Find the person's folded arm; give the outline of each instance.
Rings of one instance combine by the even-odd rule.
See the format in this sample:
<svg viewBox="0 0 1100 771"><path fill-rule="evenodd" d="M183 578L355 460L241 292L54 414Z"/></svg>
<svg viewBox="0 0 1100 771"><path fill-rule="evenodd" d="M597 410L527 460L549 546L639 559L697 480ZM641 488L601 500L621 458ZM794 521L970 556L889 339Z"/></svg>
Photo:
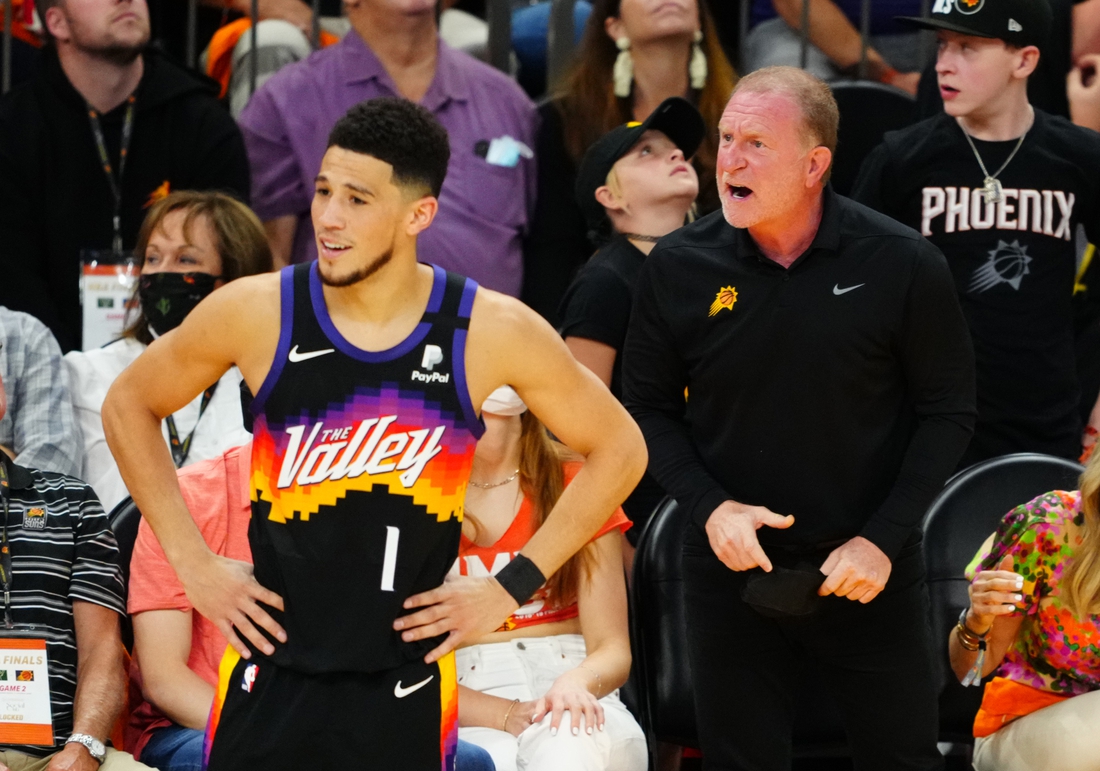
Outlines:
<svg viewBox="0 0 1100 771"><path fill-rule="evenodd" d="M686 407L685 390L688 384L687 369L663 315L657 286L662 279L653 268L659 245L643 268L636 285L634 304L623 353L623 402L645 435L649 458L649 470L665 490L682 505L689 509L694 520L702 526L716 508L731 498L718 481L711 475L697 452L684 419Z"/></svg>
<svg viewBox="0 0 1100 771"><path fill-rule="evenodd" d="M187 728L201 730L205 728L215 693L215 688L188 667L192 643L192 611L165 609L138 613L133 616L134 654L141 671L142 689L145 698L172 721Z"/></svg>
<svg viewBox="0 0 1100 771"><path fill-rule="evenodd" d="M916 429L911 439L896 481L886 499L860 533L893 561L907 538L919 524L929 506L955 468L970 440L976 419L975 366L970 335L958 301L955 285L946 261L938 250L923 238L915 247L922 253L906 298L905 317L896 342L916 418Z"/></svg>

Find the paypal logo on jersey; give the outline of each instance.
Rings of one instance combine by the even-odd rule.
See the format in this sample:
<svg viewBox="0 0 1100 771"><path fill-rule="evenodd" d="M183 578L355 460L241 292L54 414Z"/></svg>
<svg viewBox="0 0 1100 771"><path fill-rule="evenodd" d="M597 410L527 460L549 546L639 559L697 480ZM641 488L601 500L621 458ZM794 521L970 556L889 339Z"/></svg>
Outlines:
<svg viewBox="0 0 1100 771"><path fill-rule="evenodd" d="M443 361L443 351L438 345L427 344L424 349L421 366L426 372L415 370L411 371L411 380L423 383L436 383L445 384L450 382L450 373L433 372L434 367Z"/></svg>

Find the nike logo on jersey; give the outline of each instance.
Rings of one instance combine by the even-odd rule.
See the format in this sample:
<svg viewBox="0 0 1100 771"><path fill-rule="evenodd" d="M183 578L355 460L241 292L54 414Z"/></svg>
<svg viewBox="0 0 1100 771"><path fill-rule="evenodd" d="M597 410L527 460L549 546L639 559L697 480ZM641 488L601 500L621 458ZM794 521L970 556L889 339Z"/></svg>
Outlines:
<svg viewBox="0 0 1100 771"><path fill-rule="evenodd" d="M304 440L307 427L303 425L286 428L290 440L279 471L277 488L285 489L296 483L300 487L346 478L356 478L364 474L375 475L403 471L399 478L405 489L413 486L430 460L441 452L440 441L446 429L443 425L430 429L419 429L406 432L386 433L389 426L397 420L397 414L362 421L357 425L325 430L323 422L317 422Z"/></svg>
<svg viewBox="0 0 1100 771"><path fill-rule="evenodd" d="M298 353L298 347L296 344L288 354L288 360L292 363L298 363L322 356L334 352L334 348L325 349L302 353Z"/></svg>
<svg viewBox="0 0 1100 771"><path fill-rule="evenodd" d="M429 683L435 677L432 675L420 682L408 687L402 687L400 679L395 685L394 692L395 698L402 699L420 689Z"/></svg>
<svg viewBox="0 0 1100 771"><path fill-rule="evenodd" d="M1001 202L991 204L985 201L982 188L951 187L923 187L921 233L927 237L933 236L933 223L943 216L943 233L965 232L972 230L992 230L1027 231L1066 240L1072 240L1071 219L1075 202L1075 194L1057 190L1039 190L1004 188ZM1056 213L1059 217L1057 228L1054 225Z"/></svg>
<svg viewBox="0 0 1100 771"><path fill-rule="evenodd" d="M861 284L848 287L841 289L838 284L834 284L833 295L839 296L845 294L866 285L862 282Z"/></svg>

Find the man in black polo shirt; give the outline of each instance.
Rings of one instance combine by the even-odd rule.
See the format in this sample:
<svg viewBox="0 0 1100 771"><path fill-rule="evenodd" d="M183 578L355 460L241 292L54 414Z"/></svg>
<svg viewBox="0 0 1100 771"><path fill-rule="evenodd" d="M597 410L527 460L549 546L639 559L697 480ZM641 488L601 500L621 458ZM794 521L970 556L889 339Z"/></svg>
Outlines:
<svg viewBox="0 0 1100 771"><path fill-rule="evenodd" d="M708 769L788 769L791 761L792 702L805 662L816 661L840 704L858 769L938 769L936 701L918 521L965 449L974 421L973 354L947 265L941 254L916 232L836 195L825 184L836 140L837 108L827 86L798 69L782 67L758 70L740 81L719 125L718 181L724 209L663 238L641 269L624 354L624 400L648 439L651 472L691 515L683 549L684 593L700 740Z"/></svg>
<svg viewBox="0 0 1100 771"><path fill-rule="evenodd" d="M978 422L961 466L1013 452L1039 452L1075 459L1096 436L1082 436L1072 300L1076 270L1075 234L1080 223L1095 244L1100 238L1100 135L1029 105L1027 87L1049 33L1052 12L1044 0L986 0L970 9L963 3L936 3L929 18L908 21L938 30L939 46L936 73L945 111L902 131L893 132L866 158L852 197L920 231L946 255L974 342L977 367ZM1100 410L1093 410L1092 430L1100 429Z"/></svg>
<svg viewBox="0 0 1100 771"><path fill-rule="evenodd" d="M70 476L20 467L0 450L0 603L3 607L0 626L0 769L19 771L149 771L128 754L104 747L123 704L125 683L119 616L125 612L125 594L117 544L107 517L90 487ZM48 678L48 717L32 695L37 678ZM6 402L3 384L0 379L0 419L5 414ZM36 662L41 655L46 659L42 668Z"/></svg>

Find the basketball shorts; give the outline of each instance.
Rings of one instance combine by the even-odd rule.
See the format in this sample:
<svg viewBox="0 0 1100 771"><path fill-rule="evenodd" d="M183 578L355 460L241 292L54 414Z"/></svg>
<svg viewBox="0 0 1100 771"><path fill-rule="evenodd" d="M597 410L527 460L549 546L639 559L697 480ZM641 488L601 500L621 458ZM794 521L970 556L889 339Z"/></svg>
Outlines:
<svg viewBox="0 0 1100 771"><path fill-rule="evenodd" d="M454 771L458 721L457 686L453 653L429 666L419 658L387 672L307 675L262 661L245 661L230 647L221 663L218 688L207 727L204 750L205 768L209 771L284 771L355 769L387 771Z"/></svg>

